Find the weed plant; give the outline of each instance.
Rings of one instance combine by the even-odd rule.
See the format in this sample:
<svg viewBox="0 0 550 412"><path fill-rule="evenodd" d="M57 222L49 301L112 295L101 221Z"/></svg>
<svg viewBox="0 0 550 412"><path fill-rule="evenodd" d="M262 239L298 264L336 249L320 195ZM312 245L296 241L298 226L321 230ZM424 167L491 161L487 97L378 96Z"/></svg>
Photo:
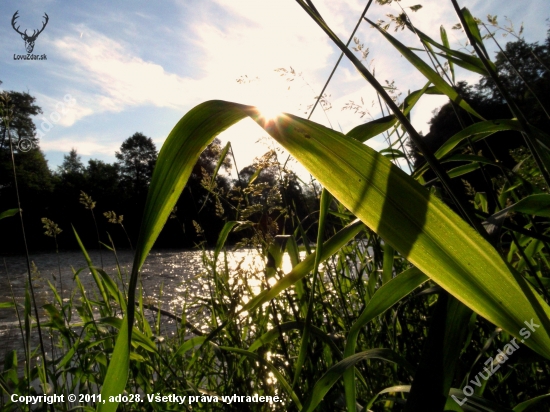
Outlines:
<svg viewBox="0 0 550 412"><path fill-rule="evenodd" d="M392 24L415 32L433 67L396 39L385 26L370 22L427 80L426 86L402 99L390 95L358 58L335 36L310 1L297 2L340 48L378 93L385 117L360 125L345 135L298 117L286 115L267 121L252 107L212 100L196 107L177 124L161 150L150 187L132 272L120 268L110 274L90 259L75 230L74 235L89 265L73 271L77 288L68 294L49 281L53 302L43 306L47 323L32 313L32 277L21 308L14 297L2 303L2 310L16 310L25 347L23 359L16 351L6 353L0 380L3 410L159 411L163 410L414 411L549 411L550 363L548 227L550 135L534 126L502 86L494 64L489 60L477 21L452 0L474 54L450 49L444 29L439 43L415 28L406 13L390 17ZM184 306L165 309L161 288L155 297L147 296L140 285L139 270L172 210L202 149L221 131L248 115L310 170L323 186L318 204L306 221L296 219L295 205L285 200L277 186L269 187L257 179L262 170L275 168L283 187L290 179L273 152L258 161L258 172L226 194L215 189L215 174L203 180L226 222L213 251L200 244L204 266L196 281L203 285L203 294L183 297ZM429 150L407 119L411 109L425 93L443 94L478 121L465 127L435 152ZM454 78L454 65L479 73L493 80L513 114L512 119L486 120L458 94ZM517 164L510 170L471 150L471 144L501 130L514 130L525 146L513 154ZM230 268L227 242L229 234L245 228L249 231L240 244L255 248L265 263L258 269ZM11 395L52 394L87 394L82 403L29 406L11 401ZM457 192L455 182L480 168L495 185L490 193L479 192L465 179L470 199ZM405 147L409 138L427 162L409 176L390 162L402 158L413 167ZM224 403L220 397L235 395L280 396L280 404ZM390 146L380 155L361 143L385 131ZM148 401L147 395L197 396L194 404ZM45 342L31 348L30 335L39 330L51 343L51 356L44 355ZM120 394L140 396L145 402L94 402ZM520 350L503 360L498 351L521 338ZM92 275L96 286L85 291L80 278ZM527 321L537 325L528 338L521 331ZM52 221L44 220L50 235L60 234ZM113 212L106 215L114 224L123 222ZM82 201L92 210L93 200L83 193ZM365 58L364 47L355 40L355 49ZM449 161L464 162L456 168L443 167ZM14 209L0 215L7 218L19 213ZM229 151L222 151L217 171ZM116 255L115 245L102 245ZM290 268L282 264L288 256ZM260 214L270 218L254 220Z"/></svg>

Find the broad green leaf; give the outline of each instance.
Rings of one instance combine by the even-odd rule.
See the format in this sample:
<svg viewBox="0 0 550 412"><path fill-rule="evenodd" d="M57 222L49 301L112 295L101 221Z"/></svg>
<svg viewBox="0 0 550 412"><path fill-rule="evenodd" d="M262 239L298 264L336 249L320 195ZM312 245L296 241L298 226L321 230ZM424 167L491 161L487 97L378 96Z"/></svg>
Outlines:
<svg viewBox="0 0 550 412"><path fill-rule="evenodd" d="M481 34L479 30L478 24L468 9L465 7L461 9L462 14L470 32L476 41L477 45L480 47L484 54L488 58L489 56L485 48Z"/></svg>
<svg viewBox="0 0 550 412"><path fill-rule="evenodd" d="M130 348L130 340L128 322L128 317L126 316L123 321L116 341L114 350L106 374L101 391L101 395L103 399L109 399L110 396L115 396L123 393L126 387L129 372ZM97 412L116 412L118 405L116 402L106 402L105 404L97 402Z"/></svg>
<svg viewBox="0 0 550 412"><path fill-rule="evenodd" d="M513 119L501 119L499 120L491 120L475 123L472 125L467 127L450 138L436 151L435 156L439 159L447 154L463 140L471 136L488 133L492 133L509 130L521 131L521 127L518 121Z"/></svg>
<svg viewBox="0 0 550 412"><path fill-rule="evenodd" d="M527 411L532 410L532 408L538 404L543 401L547 402L549 397L550 397L550 393L548 394L542 395L521 403L517 405L513 408L513 412L523 412Z"/></svg>
<svg viewBox="0 0 550 412"><path fill-rule="evenodd" d="M19 209L15 208L16 209L10 209L5 211L1 213L0 214L0 220L4 218L10 217L15 215L18 213Z"/></svg>
<svg viewBox="0 0 550 412"><path fill-rule="evenodd" d="M511 212L518 212L530 215L545 217L550 217L550 195L546 194L534 194L526 197L514 204L494 214L491 218L496 219Z"/></svg>
<svg viewBox="0 0 550 412"><path fill-rule="evenodd" d="M520 275L504 263L495 249L436 197L427 191L413 179L383 156L357 141L313 122L290 115L283 115L272 121L266 121L254 107L223 101L209 101L199 105L187 113L174 128L166 140L160 152L149 190L130 281L127 319L132 323L136 287L139 270L178 199L200 154L216 135L245 117L249 116L296 158L340 202L407 259L446 290L473 310L516 337L526 321L532 321L543 326L524 343L545 357L550 358L550 342L548 322L549 307L530 287ZM129 335L120 334L128 347Z"/></svg>
<svg viewBox="0 0 550 412"><path fill-rule="evenodd" d="M419 57L409 49L375 23L367 19L366 20L374 27L419 71L443 93L449 97L453 102L471 114L480 119L484 120L482 116L477 113L466 101L462 99L453 87L451 86L433 69Z"/></svg>
<svg viewBox="0 0 550 412"><path fill-rule="evenodd" d="M397 119L394 115L390 115L369 122L358 126L349 131L346 135L361 142L364 142L382 133L387 130L391 127L397 123Z"/></svg>
<svg viewBox="0 0 550 412"><path fill-rule="evenodd" d="M307 168L331 194L423 272L472 309L517 337L525 321L533 320L547 325L550 309L517 272L510 270L493 247L436 197L430 194L407 174L370 148L341 134L316 123L290 115L283 115L273 121L266 122L254 107L221 101L211 101L201 104L189 112L175 127L161 150L153 178L144 215L140 246L136 259L139 267L164 224L202 150L218 133L246 116L250 116ZM550 337L542 327L525 343L543 356L550 357Z"/></svg>

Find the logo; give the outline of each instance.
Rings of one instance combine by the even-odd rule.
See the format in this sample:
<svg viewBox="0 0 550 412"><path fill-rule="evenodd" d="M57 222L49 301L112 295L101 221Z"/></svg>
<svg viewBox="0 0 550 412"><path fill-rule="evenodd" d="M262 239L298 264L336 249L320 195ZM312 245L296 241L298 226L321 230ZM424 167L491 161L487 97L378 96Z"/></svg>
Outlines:
<svg viewBox="0 0 550 412"><path fill-rule="evenodd" d="M33 34L29 36L26 29L23 33L19 29L20 26L15 27L16 21L18 17L18 11L16 11L12 18L12 26L15 31L20 34L22 38L25 42L25 47L28 54L31 54L33 51L36 39L46 26L49 20L48 14L44 13L45 20L41 29L37 30L33 30Z"/></svg>

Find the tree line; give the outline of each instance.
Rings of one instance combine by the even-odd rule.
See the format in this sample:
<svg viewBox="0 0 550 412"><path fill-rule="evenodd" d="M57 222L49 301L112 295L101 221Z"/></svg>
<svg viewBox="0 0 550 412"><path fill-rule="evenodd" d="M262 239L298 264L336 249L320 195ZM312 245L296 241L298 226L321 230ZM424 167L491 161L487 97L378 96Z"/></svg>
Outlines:
<svg viewBox="0 0 550 412"><path fill-rule="evenodd" d="M51 171L40 147L32 117L43 112L32 95L24 92L9 91L8 95L14 108L9 133L3 122L0 131L3 140L0 144L0 212L18 207L19 195L28 247L32 250L51 250L55 243L44 234L52 236L57 230L56 241L59 248L66 249L78 247L72 228L89 248L112 244L119 248L130 248L136 242L149 185L157 158L157 149L152 139L139 132L127 138L115 153L116 162L110 163L91 158L85 165L75 148L65 155L62 164ZM239 220L243 227L230 238L231 242L252 246L291 229L294 220L304 221L315 210L316 194L299 181L297 176L278 164L276 151L271 151L238 173L238 180L227 177L233 166L219 139L215 139L202 153L180 198L155 246L165 248L190 248L198 245L213 246L226 220ZM21 224L17 216L0 221L0 247L3 253L20 253L24 252ZM31 150L21 150L20 143L24 138L33 142ZM17 186L13 171L15 164Z"/></svg>

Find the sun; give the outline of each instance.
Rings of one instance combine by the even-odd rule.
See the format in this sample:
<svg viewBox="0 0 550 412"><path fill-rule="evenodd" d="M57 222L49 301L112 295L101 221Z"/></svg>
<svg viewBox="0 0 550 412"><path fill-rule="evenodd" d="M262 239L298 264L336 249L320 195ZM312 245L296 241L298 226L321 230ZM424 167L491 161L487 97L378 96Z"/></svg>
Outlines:
<svg viewBox="0 0 550 412"><path fill-rule="evenodd" d="M276 101L271 102L266 102L258 105L258 109L264 121L268 122L274 121L283 114L282 105Z"/></svg>

